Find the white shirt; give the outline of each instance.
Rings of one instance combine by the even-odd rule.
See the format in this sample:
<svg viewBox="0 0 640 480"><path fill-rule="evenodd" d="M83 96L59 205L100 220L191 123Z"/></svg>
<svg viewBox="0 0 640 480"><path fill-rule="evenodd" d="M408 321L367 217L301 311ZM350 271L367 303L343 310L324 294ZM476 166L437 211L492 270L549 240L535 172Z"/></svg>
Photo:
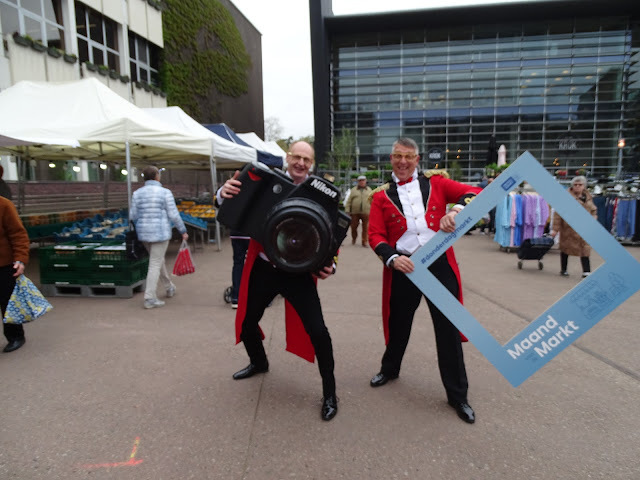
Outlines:
<svg viewBox="0 0 640 480"><path fill-rule="evenodd" d="M425 216L425 208L419 182L417 180L418 174L416 169L412 176L412 181L404 184L397 186L398 193L407 225L407 230L399 239L396 245L396 250L402 254L407 255L411 255L430 240L437 233L428 227ZM387 262L388 266L398 255L392 255ZM393 180L397 183L398 179L394 173L392 176Z"/></svg>
<svg viewBox="0 0 640 480"><path fill-rule="evenodd" d="M397 186L399 197L403 210L407 225L407 231L401 236L396 245L396 250L407 255L411 255L430 240L434 236L436 232L428 227L425 216L425 208L419 182L417 180L418 175L417 170L412 175L413 181ZM398 180L394 173L391 177L397 182Z"/></svg>

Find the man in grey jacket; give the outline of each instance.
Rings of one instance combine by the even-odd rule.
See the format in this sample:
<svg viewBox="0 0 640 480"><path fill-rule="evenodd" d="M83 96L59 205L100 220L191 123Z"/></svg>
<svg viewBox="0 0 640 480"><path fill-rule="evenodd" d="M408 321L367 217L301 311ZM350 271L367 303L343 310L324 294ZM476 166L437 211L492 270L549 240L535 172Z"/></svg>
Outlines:
<svg viewBox="0 0 640 480"><path fill-rule="evenodd" d="M165 256L172 233L172 223L182 235L183 240L189 239L185 225L181 218L171 191L163 187L160 182L161 175L158 169L152 165L143 170L145 185L134 192L132 196L130 219L135 225L138 239L143 242L149 253L149 262L144 299L144 308L148 309L165 306L165 302L157 298L156 290L160 276L166 290L166 297L170 298L175 295L176 289L168 274L165 263Z"/></svg>

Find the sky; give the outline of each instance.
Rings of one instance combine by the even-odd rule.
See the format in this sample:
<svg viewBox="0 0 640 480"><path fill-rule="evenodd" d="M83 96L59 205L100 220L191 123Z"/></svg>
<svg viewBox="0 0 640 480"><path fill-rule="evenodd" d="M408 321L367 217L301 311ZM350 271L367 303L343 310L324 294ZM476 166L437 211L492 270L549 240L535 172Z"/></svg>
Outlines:
<svg viewBox="0 0 640 480"><path fill-rule="evenodd" d="M310 44L309 0L230 0L262 34L264 118L275 117L282 127L282 138L291 136L295 139L309 135L314 135L314 130ZM494 3L512 3L525 0L483 1L479 0L396 0L392 2L388 0L333 0L333 11L335 15L381 12L392 10L405 10L451 6Z"/></svg>

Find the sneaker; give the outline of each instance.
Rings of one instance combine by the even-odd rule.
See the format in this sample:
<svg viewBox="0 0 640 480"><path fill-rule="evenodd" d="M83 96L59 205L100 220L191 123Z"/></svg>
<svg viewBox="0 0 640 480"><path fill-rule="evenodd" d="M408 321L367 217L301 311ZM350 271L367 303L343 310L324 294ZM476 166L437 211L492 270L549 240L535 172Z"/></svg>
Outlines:
<svg viewBox="0 0 640 480"><path fill-rule="evenodd" d="M562 276L568 277L569 275L567 271L561 271L560 274Z"/></svg>
<svg viewBox="0 0 640 480"><path fill-rule="evenodd" d="M238 302L236 301L232 301L231 304L232 309L237 309L238 307Z"/></svg>
<svg viewBox="0 0 640 480"><path fill-rule="evenodd" d="M165 302L156 298L157 299L145 299L144 304L144 308L146 309L150 309L159 307L163 307L165 304Z"/></svg>
<svg viewBox="0 0 640 480"><path fill-rule="evenodd" d="M590 272L583 272L582 277L583 278L587 278L585 277L589 276Z"/></svg>
<svg viewBox="0 0 640 480"><path fill-rule="evenodd" d="M169 298L173 297L174 296L176 292L176 288L175 285L173 285L167 289L166 292L166 297Z"/></svg>

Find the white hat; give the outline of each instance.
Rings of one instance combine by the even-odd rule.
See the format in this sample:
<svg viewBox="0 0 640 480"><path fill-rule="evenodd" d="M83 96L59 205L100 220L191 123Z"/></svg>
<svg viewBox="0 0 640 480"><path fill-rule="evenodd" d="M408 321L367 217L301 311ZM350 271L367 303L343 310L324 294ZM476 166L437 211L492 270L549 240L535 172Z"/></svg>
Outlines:
<svg viewBox="0 0 640 480"><path fill-rule="evenodd" d="M360 180L365 180L367 179L366 176L362 175L358 176L357 178L358 182Z"/></svg>

